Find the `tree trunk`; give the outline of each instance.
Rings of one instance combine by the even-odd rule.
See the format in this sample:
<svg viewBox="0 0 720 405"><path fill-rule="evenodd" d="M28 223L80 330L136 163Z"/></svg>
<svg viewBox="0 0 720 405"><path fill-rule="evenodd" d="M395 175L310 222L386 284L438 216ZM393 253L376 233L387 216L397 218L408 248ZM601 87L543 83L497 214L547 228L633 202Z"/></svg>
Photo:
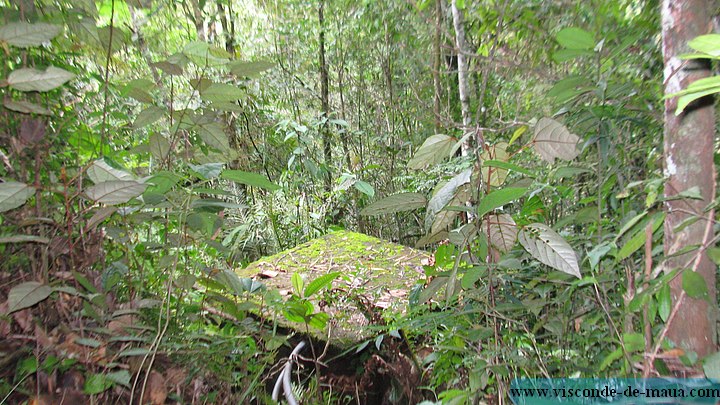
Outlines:
<svg viewBox="0 0 720 405"><path fill-rule="evenodd" d="M325 121L321 127L322 139L324 155L324 162L327 170L325 182L325 188L328 193L332 190L332 173L331 169L332 159L331 141L328 122L330 110L329 103L329 84L328 71L325 54L325 39L324 12L325 0L320 0L318 11L318 18L320 31L319 36L319 52L321 91L321 108Z"/></svg>
<svg viewBox="0 0 720 405"><path fill-rule="evenodd" d="M457 6L457 0L451 0L451 6L455 36L455 41L458 65L458 90L461 107L462 124L463 134L467 133L470 129L471 121L468 82L468 63L466 51L466 41L463 18L463 12ZM461 146L461 152L463 156L467 156L471 148L471 141L469 137Z"/></svg>
<svg viewBox="0 0 720 405"><path fill-rule="evenodd" d="M434 50L433 70L432 72L434 88L434 115L435 133L440 133L441 129L441 101L442 91L440 75L441 63L441 45L442 23L442 0L436 0L436 14L434 38L433 44Z"/></svg>
<svg viewBox="0 0 720 405"><path fill-rule="evenodd" d="M664 155L666 180L665 187L665 197L672 197L693 187L699 188L703 200L678 199L664 202L667 215L664 226L665 234L664 249L666 255L671 255L689 246L706 244L713 234L706 235L707 221L700 220L678 232L674 231L676 226L695 214L713 219L713 212L704 215L703 210L714 197L715 186L713 156L713 142L715 130L714 108L711 98L704 98L692 104L679 116L674 115L678 99L672 98L665 101ZM711 32L712 2L707 0L663 0L661 9L662 23L662 47L665 66L665 94L671 94L686 88L689 84L710 74L708 61L689 61L686 65L676 56L691 50L686 43L697 36ZM702 248L699 262L695 263L695 252L674 257L667 261L666 271L678 268L697 271L705 280L709 293L707 299L694 299L687 296L683 299L682 275L677 277L671 282L671 293L673 304L682 299L677 316L671 320L667 336L678 346L704 356L715 351L716 335L715 315L716 309L715 267Z"/></svg>

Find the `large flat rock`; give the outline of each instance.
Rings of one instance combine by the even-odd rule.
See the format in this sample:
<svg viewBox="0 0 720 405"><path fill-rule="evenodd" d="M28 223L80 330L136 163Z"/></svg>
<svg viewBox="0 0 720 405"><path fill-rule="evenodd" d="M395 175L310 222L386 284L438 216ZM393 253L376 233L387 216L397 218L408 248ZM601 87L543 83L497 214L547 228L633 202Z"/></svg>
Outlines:
<svg viewBox="0 0 720 405"><path fill-rule="evenodd" d="M294 273L299 273L306 285L318 277L338 271L342 275L334 281L331 286L310 298L316 310L326 312L331 318L325 330L310 331L316 337L342 346L360 341L373 334L369 324L382 324L384 320L406 310L410 289L424 278L423 267L429 257L427 253L363 234L347 231L336 231L272 256L263 258L236 272L241 276L261 279L268 287L277 289L284 298L288 299L293 292L291 278ZM288 321L281 315L278 319L280 323L304 333L306 326Z"/></svg>

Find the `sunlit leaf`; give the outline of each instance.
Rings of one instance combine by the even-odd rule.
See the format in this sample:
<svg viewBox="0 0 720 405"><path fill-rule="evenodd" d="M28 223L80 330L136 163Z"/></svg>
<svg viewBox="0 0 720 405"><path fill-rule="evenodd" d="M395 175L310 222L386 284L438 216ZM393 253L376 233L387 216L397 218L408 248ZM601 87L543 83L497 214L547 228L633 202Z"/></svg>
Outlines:
<svg viewBox="0 0 720 405"><path fill-rule="evenodd" d="M447 158L453 148L455 141L455 139L449 136L440 134L429 136L417 151L413 157L408 163L408 167L411 169L419 170L440 162Z"/></svg>
<svg viewBox="0 0 720 405"><path fill-rule="evenodd" d="M507 187L492 191L492 192L482 198L479 203L477 209L477 215L481 217L495 209L518 199L524 195L527 191L527 188L521 187Z"/></svg>
<svg viewBox="0 0 720 405"><path fill-rule="evenodd" d="M7 303L8 305L8 314L20 310L31 307L49 297L53 290L50 286L38 282L33 281L21 283L15 286L9 291Z"/></svg>
<svg viewBox="0 0 720 405"><path fill-rule="evenodd" d="M201 97L205 100L213 102L232 102L243 98L246 96L245 91L238 87L233 85L217 83L214 83L209 86L200 92Z"/></svg>
<svg viewBox="0 0 720 405"><path fill-rule="evenodd" d="M242 77L252 77L256 76L261 73L272 68L275 64L271 62L267 61L257 61L253 62L239 61L233 61L229 65L230 70L234 75Z"/></svg>
<svg viewBox="0 0 720 405"><path fill-rule="evenodd" d="M529 126L523 125L522 125L515 130L509 142L508 141L508 146L512 145L515 141L519 139L527 130Z"/></svg>
<svg viewBox="0 0 720 405"><path fill-rule="evenodd" d="M459 187L469 182L472 170L473 169L467 169L452 178L446 183L433 195L428 203L425 224L426 230L431 228L437 214L454 198Z"/></svg>
<svg viewBox="0 0 720 405"><path fill-rule="evenodd" d="M353 185L356 189L364 194L368 195L371 199L374 196L375 192L374 188L370 184L366 182L361 180L357 180Z"/></svg>
<svg viewBox="0 0 720 405"><path fill-rule="evenodd" d="M85 190L85 193L89 199L109 205L112 205L125 203L142 194L149 185L132 180L128 180L124 181L118 180L116 181L107 181L99 183Z"/></svg>
<svg viewBox="0 0 720 405"><path fill-rule="evenodd" d="M165 113L165 109L157 106L149 106L140 112L133 123L133 128L141 128L151 124L157 121L163 117Z"/></svg>
<svg viewBox="0 0 720 405"><path fill-rule="evenodd" d="M133 176L129 173L112 167L102 159L100 159L93 162L93 164L89 166L86 173L92 182L96 184L108 181L119 180L133 180Z"/></svg>
<svg viewBox="0 0 720 405"><path fill-rule="evenodd" d="M693 49L699 52L710 55L714 57L720 57L720 34L709 34L707 35L702 35L695 38L688 42L688 46Z"/></svg>
<svg viewBox="0 0 720 405"><path fill-rule="evenodd" d="M339 272L332 272L318 277L309 283L305 288L304 293L304 297L310 297L320 290L330 285L337 278L343 273Z"/></svg>
<svg viewBox="0 0 720 405"><path fill-rule="evenodd" d="M546 225L539 223L534 223L524 227L519 233L518 238L522 246L536 259L542 263L562 272L581 278L580 270L575 252L565 240L553 230Z"/></svg>
<svg viewBox="0 0 720 405"><path fill-rule="evenodd" d="M0 41L4 41L13 46L24 48L39 46L51 40L60 33L63 27L56 25L44 23L12 22L0 27Z"/></svg>
<svg viewBox="0 0 720 405"><path fill-rule="evenodd" d="M18 101L6 100L2 103L5 107L13 111L29 114L51 115L51 111L39 105L26 101Z"/></svg>
<svg viewBox="0 0 720 405"><path fill-rule="evenodd" d="M541 118L535 126L534 139L533 141L536 152L545 160L552 164L556 158L567 160L573 160L580 152L577 146L580 139L577 135L571 134L565 126L555 120L548 118Z"/></svg>
<svg viewBox="0 0 720 405"><path fill-rule="evenodd" d="M221 152L229 151L230 147L228 137L223 128L219 123L212 122L212 123L205 124L199 127L197 132L201 139L209 146Z"/></svg>
<svg viewBox="0 0 720 405"><path fill-rule="evenodd" d="M34 188L22 183L11 181L9 182L0 183L0 213L16 208L24 204L28 198L34 194Z"/></svg>
<svg viewBox="0 0 720 405"><path fill-rule="evenodd" d="M294 291L298 296L302 296L302 295L304 291L304 281L299 273L296 272L292 274L291 279L291 283L293 287Z"/></svg>
<svg viewBox="0 0 720 405"><path fill-rule="evenodd" d="M170 143L162 134L158 133L152 133L148 139L149 147L151 153L154 159L159 161L163 161L167 157L170 152L171 147Z"/></svg>
<svg viewBox="0 0 720 405"><path fill-rule="evenodd" d="M12 71L7 79L8 84L13 88L20 91L33 91L44 92L52 90L61 86L68 81L74 78L75 75L63 69L51 66L44 71L32 68L23 68Z"/></svg>
<svg viewBox="0 0 720 405"><path fill-rule="evenodd" d="M245 185L263 188L272 191L281 189L281 187L273 183L260 174L236 170L224 170L220 177L225 179L234 181Z"/></svg>
<svg viewBox="0 0 720 405"><path fill-rule="evenodd" d="M556 38L559 44L565 48L576 50L592 50L595 46L595 41L592 34L580 28L574 27L570 27L561 30L557 33Z"/></svg>
<svg viewBox="0 0 720 405"><path fill-rule="evenodd" d="M412 210L424 207L427 203L427 199L424 195L417 193L400 193L386 197L371 204L363 209L360 214L369 216L399 212Z"/></svg>

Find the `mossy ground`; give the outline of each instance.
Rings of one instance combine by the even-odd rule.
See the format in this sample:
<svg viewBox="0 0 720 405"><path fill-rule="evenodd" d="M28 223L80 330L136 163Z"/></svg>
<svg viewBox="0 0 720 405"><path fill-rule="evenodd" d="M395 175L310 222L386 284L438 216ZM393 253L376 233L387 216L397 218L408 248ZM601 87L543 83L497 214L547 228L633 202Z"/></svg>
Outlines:
<svg viewBox="0 0 720 405"><path fill-rule="evenodd" d="M291 276L297 272L302 276L306 284L327 273L340 272L341 276L334 281L331 289L325 294L319 294L313 299L316 311L325 311L331 316L330 331L315 331L316 337L332 340L336 343L345 344L359 341L372 333L368 325L377 324L402 312L406 308L409 291L420 280L424 278L422 265L428 260L428 253L362 234L348 231L336 231L290 249L259 260L237 271L240 276L261 278L268 288L276 288L286 297L292 293ZM303 332L298 326L287 322L286 326L294 327Z"/></svg>

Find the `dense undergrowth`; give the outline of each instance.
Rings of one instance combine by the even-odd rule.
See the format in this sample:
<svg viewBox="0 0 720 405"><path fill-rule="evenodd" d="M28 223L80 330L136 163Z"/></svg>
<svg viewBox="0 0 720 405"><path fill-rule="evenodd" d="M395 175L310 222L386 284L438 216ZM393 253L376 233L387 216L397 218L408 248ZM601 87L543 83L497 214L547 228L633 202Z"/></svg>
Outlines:
<svg viewBox="0 0 720 405"><path fill-rule="evenodd" d="M285 358L301 340L317 336L299 360L303 370L293 377L293 395L306 403L475 403L505 397L511 378L712 374L717 361L674 348L663 336L671 308L668 281L678 273L646 272L663 260L660 86L662 65L657 49L659 29L651 2L601 2L570 9L540 2L464 5L470 37L476 42L478 60L472 107L478 110L475 128L461 128L453 52L442 50L441 104L433 114L432 42L431 3L336 2L326 17L333 112L327 116L317 109L317 26L302 2L107 1L3 1L0 141L0 403L266 403ZM304 279L294 272L285 295L236 269L337 229L346 228L426 250L431 256L420 282L398 300L403 311L383 311L366 289L354 289L354 308L362 307L370 337L347 347L317 339L333 322L321 303L346 298L332 285L353 275L336 272ZM688 294L700 296L708 286L688 276ZM501 33L493 23L505 16L514 18ZM303 326L291 331L278 318ZM324 160L328 133L332 160ZM683 198L698 198L690 189Z"/></svg>

